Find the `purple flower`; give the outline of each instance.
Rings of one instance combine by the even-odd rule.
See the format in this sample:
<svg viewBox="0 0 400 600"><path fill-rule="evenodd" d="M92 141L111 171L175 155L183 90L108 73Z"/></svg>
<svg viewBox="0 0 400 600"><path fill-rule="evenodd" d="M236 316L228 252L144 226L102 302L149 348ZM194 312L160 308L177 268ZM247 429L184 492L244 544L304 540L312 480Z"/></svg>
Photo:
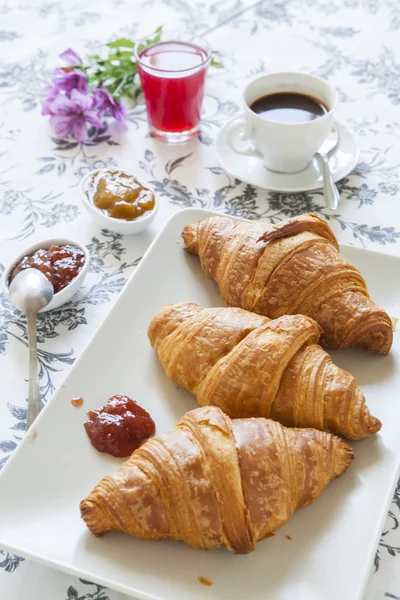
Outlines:
<svg viewBox="0 0 400 600"><path fill-rule="evenodd" d="M70 48L69 48L59 55L61 59L65 61L69 66L74 66L78 65L82 63L81 58Z"/></svg>
<svg viewBox="0 0 400 600"><path fill-rule="evenodd" d="M102 117L106 115L110 115L111 116L121 123L125 122L126 118L126 111L124 107L121 102L115 99L105 87L100 88L96 88L93 93L94 99L94 107L97 108L99 116Z"/></svg>
<svg viewBox="0 0 400 600"><path fill-rule="evenodd" d="M69 96L74 88L80 92L85 93L88 89L88 85L85 76L83 72L79 70L69 70L60 68L56 70L56 76L53 83L55 87L59 90L64 90Z"/></svg>
<svg viewBox="0 0 400 600"><path fill-rule="evenodd" d="M58 138L65 139L72 134L79 143L87 138L87 124L91 124L97 128L101 128L102 124L101 119L94 109L94 105L93 98L80 92L76 89L72 89L70 97L64 94L58 94L48 107L49 112L47 114L51 115L50 122Z"/></svg>
<svg viewBox="0 0 400 600"><path fill-rule="evenodd" d="M51 111L50 107L52 103L55 99L59 93L58 89L52 86L49 86L48 90L47 88L47 96L43 103L41 115L50 115L54 114Z"/></svg>
<svg viewBox="0 0 400 600"><path fill-rule="evenodd" d="M77 70L75 71L71 70L57 69L55 78L52 85L48 88L46 100L43 102L42 115L53 115L54 113L52 108L54 100L60 95L66 95L70 97L73 90L76 90L81 93L86 93L88 90L88 85L84 75L81 71Z"/></svg>

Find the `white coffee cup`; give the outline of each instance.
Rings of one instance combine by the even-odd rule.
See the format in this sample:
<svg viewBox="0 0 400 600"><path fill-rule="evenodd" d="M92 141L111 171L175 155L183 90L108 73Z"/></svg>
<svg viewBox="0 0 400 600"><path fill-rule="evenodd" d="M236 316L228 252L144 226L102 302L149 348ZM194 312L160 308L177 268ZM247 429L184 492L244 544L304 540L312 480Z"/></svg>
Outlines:
<svg viewBox="0 0 400 600"><path fill-rule="evenodd" d="M282 72L262 75L249 83L243 91L242 100L244 113L243 118L235 119L228 127L228 141L231 147L236 153L261 158L268 169L284 173L295 173L303 170L328 136L334 123L334 115L339 99L336 89L323 79L309 74L292 72ZM310 96L320 101L328 109L325 114L313 120L296 123L282 123L266 119L253 111L249 108L255 101L267 95L288 92L303 94Z"/></svg>

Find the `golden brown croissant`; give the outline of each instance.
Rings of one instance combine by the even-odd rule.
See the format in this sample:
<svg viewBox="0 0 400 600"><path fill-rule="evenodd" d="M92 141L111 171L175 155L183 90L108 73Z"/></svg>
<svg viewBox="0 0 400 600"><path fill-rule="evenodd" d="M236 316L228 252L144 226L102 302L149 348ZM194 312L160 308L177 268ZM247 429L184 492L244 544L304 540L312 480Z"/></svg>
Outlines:
<svg viewBox="0 0 400 600"><path fill-rule="evenodd" d="M280 225L267 228L261 224L235 221L224 217L213 217L185 227L182 234L187 252L199 255L202 267L207 277L217 282L222 298L227 306L235 306L273 318L288 314L305 314L316 320L323 329L322 342L331 348L340 349L358 345L378 354L388 354L393 340L392 324L388 315L370 299L365 282L358 271L340 255L337 240L326 222L316 215L310 214L283 221Z"/></svg>
<svg viewBox="0 0 400 600"><path fill-rule="evenodd" d="M169 378L195 395L200 405L216 405L233 418L250 417L262 417L274 419L288 426L311 427L339 434L352 439L359 439L378 432L382 423L371 415L365 404L365 398L352 375L333 364L329 355L318 345L320 329L317 323L304 315L286 315L274 320L236 308L215 308L205 309L192 302L166 306L153 318L147 334Z"/></svg>
<svg viewBox="0 0 400 600"><path fill-rule="evenodd" d="M206 549L224 547L242 554L252 551L256 542L284 525L296 509L311 503L318 497L326 485L345 471L353 458L352 449L338 437L312 429L288 429L273 421L264 418L232 420L216 407L205 407L188 412L172 431L148 441L129 458L114 475L105 477L80 504L81 515L91 532L99 537L114 528L138 538L154 540L166 539L183 540L192 547Z"/></svg>

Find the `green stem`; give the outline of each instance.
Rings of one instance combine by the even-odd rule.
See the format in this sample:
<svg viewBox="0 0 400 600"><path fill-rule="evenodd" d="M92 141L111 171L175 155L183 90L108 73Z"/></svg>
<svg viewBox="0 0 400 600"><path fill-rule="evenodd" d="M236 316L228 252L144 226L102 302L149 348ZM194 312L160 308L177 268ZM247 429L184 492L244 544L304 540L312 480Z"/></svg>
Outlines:
<svg viewBox="0 0 400 600"><path fill-rule="evenodd" d="M117 97L121 89L122 89L126 82L128 77L128 74L124 74L120 83L114 91L113 94L114 97Z"/></svg>
<svg viewBox="0 0 400 600"><path fill-rule="evenodd" d="M232 15L226 19L222 21L221 21L214 26L210 28L203 33L202 34L203 37L230 22L249 11L250 10L264 3L267 0L257 0L259 1L251 5Z"/></svg>

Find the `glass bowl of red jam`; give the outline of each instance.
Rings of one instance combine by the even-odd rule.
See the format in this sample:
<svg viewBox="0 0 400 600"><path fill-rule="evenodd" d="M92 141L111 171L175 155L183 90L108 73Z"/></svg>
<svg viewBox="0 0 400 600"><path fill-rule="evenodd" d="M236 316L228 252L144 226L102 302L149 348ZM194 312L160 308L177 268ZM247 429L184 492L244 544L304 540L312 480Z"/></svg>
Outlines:
<svg viewBox="0 0 400 600"><path fill-rule="evenodd" d="M92 171L83 177L80 183L80 193L83 205L97 224L102 227L124 235L131 235L139 233L148 227L155 217L158 207L156 196L148 184L131 172L115 168L106 168Z"/></svg>
<svg viewBox="0 0 400 600"><path fill-rule="evenodd" d="M88 270L90 262L90 254L85 246L74 240L63 238L54 238L40 241L26 249L13 259L4 272L2 282L3 291L8 297L8 289L12 280L20 271L30 268L35 268L41 271L49 280L52 284L54 289L54 295L51 301L41 312L48 311L59 307L69 301L79 289L82 284Z"/></svg>

